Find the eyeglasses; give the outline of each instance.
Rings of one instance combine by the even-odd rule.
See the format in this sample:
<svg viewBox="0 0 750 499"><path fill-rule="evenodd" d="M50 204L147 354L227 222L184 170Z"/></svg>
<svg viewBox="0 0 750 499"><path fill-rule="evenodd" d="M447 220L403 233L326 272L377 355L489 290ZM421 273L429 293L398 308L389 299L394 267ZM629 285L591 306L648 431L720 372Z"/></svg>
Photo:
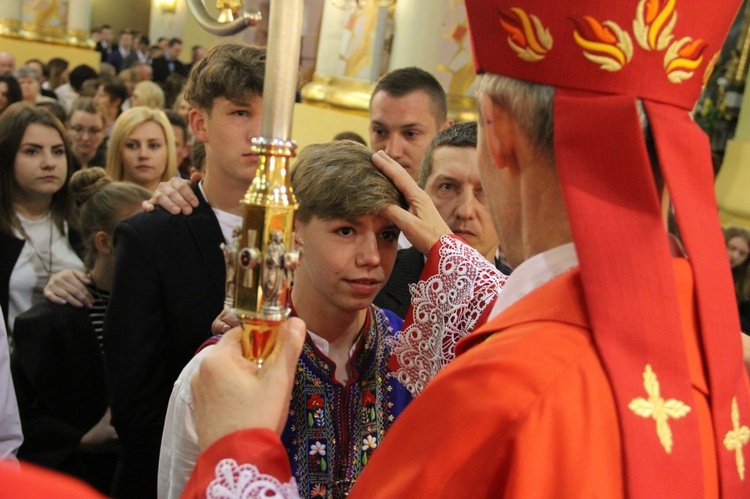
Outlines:
<svg viewBox="0 0 750 499"><path fill-rule="evenodd" d="M70 131L75 134L81 136L87 133L90 135L97 135L103 131L103 128L94 128L96 127L89 128L85 128L81 126L74 125L69 127Z"/></svg>

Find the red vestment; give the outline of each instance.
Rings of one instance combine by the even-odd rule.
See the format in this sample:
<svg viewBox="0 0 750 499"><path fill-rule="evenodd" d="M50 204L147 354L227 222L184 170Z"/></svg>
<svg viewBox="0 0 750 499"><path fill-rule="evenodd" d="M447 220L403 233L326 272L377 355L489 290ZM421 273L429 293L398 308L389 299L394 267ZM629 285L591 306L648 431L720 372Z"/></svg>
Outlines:
<svg viewBox="0 0 750 499"><path fill-rule="evenodd" d="M537 289L458 344L461 355L435 378L397 421L352 489L352 497L620 497L624 495L621 437L611 388L591 340L578 271L573 270ZM684 401L700 419L705 490L695 496L718 497L718 486L714 440L710 425L708 390L696 335L692 274L686 260L675 259L674 266L680 297L682 320L694 398ZM281 482L289 480L289 472L279 472L283 451L279 439L266 430L246 430L224 438L201 456L185 495L190 497L203 495L209 482L223 482L213 470L219 459L231 458L240 463L252 463ZM674 436L674 446L680 446L679 418L668 421ZM653 427L653 438L657 438L655 420L644 417L642 423Z"/></svg>

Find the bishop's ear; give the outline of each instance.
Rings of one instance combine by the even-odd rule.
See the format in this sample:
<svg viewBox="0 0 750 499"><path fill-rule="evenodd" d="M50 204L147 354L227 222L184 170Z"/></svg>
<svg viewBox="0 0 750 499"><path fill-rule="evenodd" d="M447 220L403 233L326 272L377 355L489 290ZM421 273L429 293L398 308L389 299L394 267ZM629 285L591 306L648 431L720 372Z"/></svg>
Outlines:
<svg viewBox="0 0 750 499"><path fill-rule="evenodd" d="M479 99L479 105L481 110L482 124L485 137L493 163L501 168L517 166L516 153L518 134L517 122L510 112L495 102L485 94L480 94Z"/></svg>

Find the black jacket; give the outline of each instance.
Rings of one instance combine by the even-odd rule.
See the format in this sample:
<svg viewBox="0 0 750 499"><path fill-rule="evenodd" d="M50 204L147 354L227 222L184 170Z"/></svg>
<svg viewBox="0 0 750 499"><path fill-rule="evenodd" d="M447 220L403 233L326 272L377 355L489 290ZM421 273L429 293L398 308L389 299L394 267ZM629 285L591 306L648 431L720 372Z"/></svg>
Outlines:
<svg viewBox="0 0 750 499"><path fill-rule="evenodd" d="M193 189L201 202L192 215L172 215L160 208L151 213L140 213L121 222L116 228L114 242L117 256L114 280L105 321L104 336L108 384L112 397L112 421L119 435L123 453L122 485L127 489L115 489L117 497L150 497L155 495L159 449L166 410L174 381L200 345L211 336L211 323L222 310L225 287L225 264L220 245L224 240L218 220L197 186Z"/></svg>

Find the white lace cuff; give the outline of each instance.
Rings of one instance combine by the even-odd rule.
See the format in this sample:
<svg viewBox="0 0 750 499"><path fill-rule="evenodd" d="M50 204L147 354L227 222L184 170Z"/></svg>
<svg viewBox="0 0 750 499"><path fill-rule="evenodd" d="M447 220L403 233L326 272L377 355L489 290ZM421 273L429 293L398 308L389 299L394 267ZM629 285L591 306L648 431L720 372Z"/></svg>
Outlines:
<svg viewBox="0 0 750 499"><path fill-rule="evenodd" d="M410 286L412 298L412 322L395 338L392 353L396 358L399 366L395 374L397 378L415 397L436 374L455 357L455 346L458 341L470 333L476 326L485 309L495 301L507 277L496 269L493 264L467 244L452 236L443 236L440 240L439 256L435 274ZM429 258L425 268L435 268Z"/></svg>
<svg viewBox="0 0 750 499"><path fill-rule="evenodd" d="M218 463L215 469L215 478L208 486L206 490L206 497L212 499L254 499L258 498L299 499L299 493L295 479L292 477L290 482L282 484L273 476L261 474L256 466L247 463L240 465L233 459L224 459Z"/></svg>

